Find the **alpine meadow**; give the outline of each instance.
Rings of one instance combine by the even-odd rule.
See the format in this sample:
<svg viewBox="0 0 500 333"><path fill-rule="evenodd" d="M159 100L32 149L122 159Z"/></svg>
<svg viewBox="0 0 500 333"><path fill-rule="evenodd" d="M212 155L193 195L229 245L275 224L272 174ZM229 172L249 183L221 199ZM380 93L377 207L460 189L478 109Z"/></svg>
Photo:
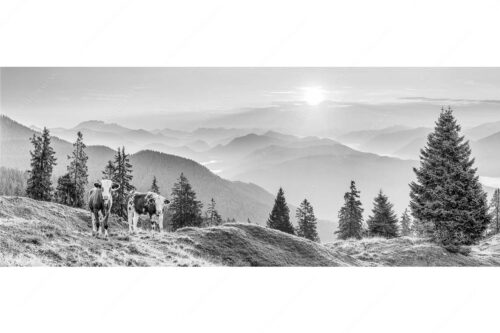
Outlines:
<svg viewBox="0 0 500 333"><path fill-rule="evenodd" d="M1 68L0 165L0 266L500 266L500 128L500 68L84 68L29 68Z"/></svg>

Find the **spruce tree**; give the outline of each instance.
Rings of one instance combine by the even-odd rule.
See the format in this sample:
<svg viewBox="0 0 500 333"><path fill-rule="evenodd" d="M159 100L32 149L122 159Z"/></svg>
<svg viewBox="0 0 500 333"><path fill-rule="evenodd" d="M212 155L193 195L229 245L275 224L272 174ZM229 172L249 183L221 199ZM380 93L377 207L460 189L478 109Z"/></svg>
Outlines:
<svg viewBox="0 0 500 333"><path fill-rule="evenodd" d="M378 236L388 238L393 238L398 236L398 228L397 224L398 222L397 217L393 210L393 205L389 201L387 195L386 197L381 190L374 200L374 207L372 211L372 214L367 221L368 227L368 232L370 236Z"/></svg>
<svg viewBox="0 0 500 333"><path fill-rule="evenodd" d="M494 192L490 204L490 212L492 221L491 226L492 232L496 234L500 232L500 190L498 187Z"/></svg>
<svg viewBox="0 0 500 333"><path fill-rule="evenodd" d="M26 193L28 197L38 200L51 201L52 195L52 175L53 167L56 163L55 153L50 144L51 140L49 129L44 128L41 136L34 135L30 140L33 145L33 149L30 153L31 157L31 170L29 171L29 177L27 181L27 186Z"/></svg>
<svg viewBox="0 0 500 333"><path fill-rule="evenodd" d="M125 153L125 149L123 146L120 151L119 147L116 156L115 154L114 167L114 173L112 178L113 182L120 185L119 189L114 192L115 194L113 201L113 212L122 217L127 216L127 201L128 195L131 191L135 189L131 182L133 178L132 173L132 166L129 161L129 155Z"/></svg>
<svg viewBox="0 0 500 333"><path fill-rule="evenodd" d="M201 202L196 199L196 193L192 188L187 178L186 178L182 172L178 180L174 185L171 196L172 198L168 209L172 217L172 225L174 230L185 227L192 226L199 227L202 222L201 210L203 206Z"/></svg>
<svg viewBox="0 0 500 333"><path fill-rule="evenodd" d="M290 221L289 213L289 209L287 205L283 190L280 188L276 197L274 205L267 222L267 227L274 229L279 230L286 233L293 234L295 233L293 226Z"/></svg>
<svg viewBox="0 0 500 333"><path fill-rule="evenodd" d="M63 204L70 206L73 202L73 197L76 190L75 185L69 173L66 174L58 178L58 181L56 189L56 202Z"/></svg>
<svg viewBox="0 0 500 333"><path fill-rule="evenodd" d="M157 185L157 181L156 176L153 176L153 179L152 184L150 190L150 191L155 193L160 194L159 186Z"/></svg>
<svg viewBox="0 0 500 333"><path fill-rule="evenodd" d="M73 185L71 188L73 192L70 193L70 202L67 204L76 207L83 207L84 203L85 190L88 183L88 172L87 163L88 157L85 151L86 146L83 142L83 134L79 131L77 134L77 141L73 144L74 150L71 156L67 158L71 160L67 170Z"/></svg>
<svg viewBox="0 0 500 333"><path fill-rule="evenodd" d="M103 179L113 179L113 178L115 171L115 167L113 163L110 159L102 172Z"/></svg>
<svg viewBox="0 0 500 333"><path fill-rule="evenodd" d="M222 219L220 215L216 209L216 204L214 199L212 198L210 203L207 209L206 213L207 225L210 226L217 226L222 224Z"/></svg>
<svg viewBox="0 0 500 333"><path fill-rule="evenodd" d="M486 196L476 174L477 169L473 167L474 161L469 144L460 133L461 129L454 116L452 110L449 106L447 110L443 109L438 119L433 133L429 135L426 147L421 151L419 168L414 168L417 180L410 184L411 209L414 217L420 220L426 228L425 233L429 234L432 240L446 247L472 244L482 237L490 222Z"/></svg>
<svg viewBox="0 0 500 333"><path fill-rule="evenodd" d="M363 211L362 205L360 199L360 192L356 188L355 182L351 180L350 191L345 193L344 198L344 206L340 210L338 214L339 221L338 226L338 230L334 233L338 234L338 239L343 239L354 238L361 239L363 231L363 219L362 215Z"/></svg>
<svg viewBox="0 0 500 333"><path fill-rule="evenodd" d="M320 240L317 231L317 220L314 214L313 208L307 199L304 199L296 211L296 216L298 223L297 235L315 242L319 242Z"/></svg>
<svg viewBox="0 0 500 333"><path fill-rule="evenodd" d="M400 232L401 236L410 236L412 232L411 228L412 226L411 219L407 209L405 209L405 210L401 217L401 227Z"/></svg>

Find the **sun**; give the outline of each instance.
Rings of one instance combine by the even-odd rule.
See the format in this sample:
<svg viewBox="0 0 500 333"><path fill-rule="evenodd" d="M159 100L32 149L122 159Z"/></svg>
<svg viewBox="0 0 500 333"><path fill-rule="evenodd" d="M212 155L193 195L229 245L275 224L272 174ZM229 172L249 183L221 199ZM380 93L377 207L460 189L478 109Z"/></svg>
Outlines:
<svg viewBox="0 0 500 333"><path fill-rule="evenodd" d="M323 102L326 98L324 89L320 87L304 87L306 88L302 88L303 92L303 99L307 104L311 106L315 106Z"/></svg>

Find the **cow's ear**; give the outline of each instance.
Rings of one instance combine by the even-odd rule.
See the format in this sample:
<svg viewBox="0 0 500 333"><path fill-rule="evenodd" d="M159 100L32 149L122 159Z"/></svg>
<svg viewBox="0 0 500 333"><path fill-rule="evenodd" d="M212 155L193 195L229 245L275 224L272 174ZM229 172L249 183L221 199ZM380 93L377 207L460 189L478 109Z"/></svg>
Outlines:
<svg viewBox="0 0 500 333"><path fill-rule="evenodd" d="M164 204L168 204L171 202L167 199L165 199L164 202Z"/></svg>
<svg viewBox="0 0 500 333"><path fill-rule="evenodd" d="M101 184L99 182L95 182L97 183L94 183L94 187L99 188L101 188Z"/></svg>
<svg viewBox="0 0 500 333"><path fill-rule="evenodd" d="M115 191L119 189L120 187L120 185L116 183L113 183L111 187L112 191Z"/></svg>

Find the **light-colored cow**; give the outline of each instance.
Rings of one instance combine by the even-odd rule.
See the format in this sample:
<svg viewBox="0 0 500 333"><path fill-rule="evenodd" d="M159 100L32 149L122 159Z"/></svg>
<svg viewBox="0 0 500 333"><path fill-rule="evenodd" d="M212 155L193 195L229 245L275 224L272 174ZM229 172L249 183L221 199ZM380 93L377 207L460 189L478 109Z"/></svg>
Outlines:
<svg viewBox="0 0 500 333"><path fill-rule="evenodd" d="M89 208L91 212L92 220L92 235L98 237L100 231L101 235L108 239L108 218L110 214L113 203L113 198L112 196L113 192L119 189L121 185L114 183L107 178L95 183L93 189L91 189L89 197ZM100 211L102 219L98 216Z"/></svg>
<svg viewBox="0 0 500 333"><path fill-rule="evenodd" d="M163 216L165 208L169 201L165 197L153 192L142 193L136 192L131 192L128 202L128 216L129 232L132 233L137 231L137 224L140 215L148 214L152 225L152 230L154 230L154 223L153 216L156 217L160 232L163 231Z"/></svg>

